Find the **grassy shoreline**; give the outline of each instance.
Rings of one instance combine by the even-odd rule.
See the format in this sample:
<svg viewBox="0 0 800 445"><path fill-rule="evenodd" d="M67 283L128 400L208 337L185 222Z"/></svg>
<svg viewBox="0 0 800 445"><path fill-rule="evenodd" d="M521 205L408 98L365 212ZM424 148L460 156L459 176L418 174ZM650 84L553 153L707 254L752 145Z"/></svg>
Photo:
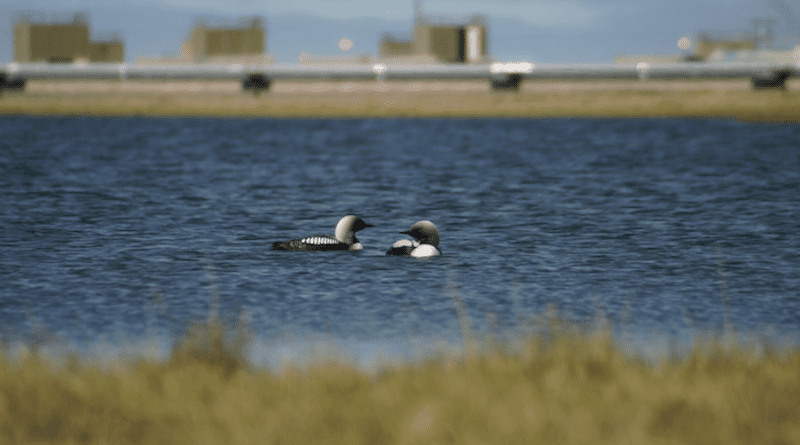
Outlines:
<svg viewBox="0 0 800 445"><path fill-rule="evenodd" d="M303 443L382 444L440 443L711 444L800 444L800 349L795 347L779 352L766 348L763 353L718 338L699 343L689 352L654 363L627 355L606 332L557 327L543 335L531 337L514 353L500 345L477 352L473 350L389 366L372 375L344 360L324 359L303 368L290 365L276 372L250 366L242 359L243 342L225 337L218 323L196 328L180 342L166 361L131 360L104 367L74 357L59 367L35 354L13 360L0 351L0 441L7 443L209 443Z"/></svg>
<svg viewBox="0 0 800 445"><path fill-rule="evenodd" d="M786 90L758 91L752 89L746 80L724 81L647 81L601 81L525 82L519 92L492 91L486 82L300 82L276 83L271 90L258 95L241 91L237 82L174 82L170 83L142 82L32 82L24 92L7 92L0 95L0 115L118 116L189 117L349 118L443 117L454 118L479 118L490 117L513 118L590 117L617 118L714 118L791 123L800 123L800 80L790 82Z"/></svg>

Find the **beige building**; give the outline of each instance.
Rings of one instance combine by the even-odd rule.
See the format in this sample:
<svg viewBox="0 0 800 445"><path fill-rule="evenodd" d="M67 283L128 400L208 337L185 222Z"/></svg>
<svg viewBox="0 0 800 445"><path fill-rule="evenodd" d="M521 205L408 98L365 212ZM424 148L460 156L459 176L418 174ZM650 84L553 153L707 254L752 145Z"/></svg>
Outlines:
<svg viewBox="0 0 800 445"><path fill-rule="evenodd" d="M203 22L199 22L191 31L189 37L183 42L181 59L186 62L199 63L221 63L240 62L263 63L269 60L266 54L266 34L262 18L257 17L246 19L240 19L238 25L213 27Z"/></svg>
<svg viewBox="0 0 800 445"><path fill-rule="evenodd" d="M40 62L60 63L85 62L107 62L118 63L124 61L124 44L121 38L116 37L103 41L91 41L88 20L83 14L75 14L71 22L57 23L42 23L23 18L14 24L14 61L23 63Z"/></svg>
<svg viewBox="0 0 800 445"><path fill-rule="evenodd" d="M703 32L698 34L693 44L692 52L688 54L662 55L622 55L615 58L615 63L636 63L640 62L655 63L700 62L717 61L724 58L733 53L749 54L757 51L761 54L768 54L772 39L772 32L770 28L763 32L761 28L763 22L771 26L771 20L759 20L754 22L756 25L755 32L751 33L742 32L738 33L719 33Z"/></svg>
<svg viewBox="0 0 800 445"><path fill-rule="evenodd" d="M474 16L467 20L461 21L446 17L438 19L422 15L419 1L416 5L415 21L411 40L403 40L387 34L381 38L379 50L380 56L385 59L391 59L395 58L425 60L444 63L482 63L488 61L488 26L484 17L479 15Z"/></svg>
<svg viewBox="0 0 800 445"><path fill-rule="evenodd" d="M697 38L691 60L700 61L706 61L715 53L719 51L727 52L730 51L755 51L758 47L758 42L755 36L744 34L735 36L721 37L715 37L707 33L702 33Z"/></svg>
<svg viewBox="0 0 800 445"><path fill-rule="evenodd" d="M89 60L93 62L99 62L120 63L124 62L124 45L121 38L115 37L110 39L101 41L93 41L89 43Z"/></svg>

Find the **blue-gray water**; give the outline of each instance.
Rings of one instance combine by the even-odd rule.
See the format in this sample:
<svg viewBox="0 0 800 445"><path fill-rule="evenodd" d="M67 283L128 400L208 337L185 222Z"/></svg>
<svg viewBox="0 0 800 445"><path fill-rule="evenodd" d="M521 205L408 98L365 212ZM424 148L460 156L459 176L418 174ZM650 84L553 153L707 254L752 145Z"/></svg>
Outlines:
<svg viewBox="0 0 800 445"><path fill-rule="evenodd" d="M253 333L262 340L329 338L369 344L391 343L404 338L451 338L459 332L457 301L462 303L476 329L514 330L520 318L541 313L551 305L573 320L589 320L601 310L616 327L681 336L692 326L715 332L728 320L737 330L800 334L800 126L707 120L266 120L0 117L0 321L5 336L29 337L42 327L77 344L125 338L174 337L192 320L205 319L214 300L225 320L245 317ZM352 212L375 226L358 233L365 248L362 252L270 252L271 242L333 232L337 219ZM429 218L440 228L443 256L426 260L383 256L386 250L413 222Z"/></svg>

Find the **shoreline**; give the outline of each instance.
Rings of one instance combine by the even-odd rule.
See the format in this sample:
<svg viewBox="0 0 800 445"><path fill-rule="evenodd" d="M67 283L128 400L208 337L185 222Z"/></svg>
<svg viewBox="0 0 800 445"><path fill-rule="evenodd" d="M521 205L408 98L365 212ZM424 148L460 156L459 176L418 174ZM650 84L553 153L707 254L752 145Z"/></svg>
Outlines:
<svg viewBox="0 0 800 445"><path fill-rule="evenodd" d="M0 116L20 115L57 116L117 116L255 118L593 118L715 118L800 124L800 79L789 79L786 90L753 90L748 78L728 80L666 81L524 81L519 91L493 91L486 81L393 81L381 83L373 81L351 82L311 81L277 82L267 91L256 94L251 91L242 91L239 82L187 81L182 82L112 81L29 81L24 92L7 91L0 94Z"/></svg>

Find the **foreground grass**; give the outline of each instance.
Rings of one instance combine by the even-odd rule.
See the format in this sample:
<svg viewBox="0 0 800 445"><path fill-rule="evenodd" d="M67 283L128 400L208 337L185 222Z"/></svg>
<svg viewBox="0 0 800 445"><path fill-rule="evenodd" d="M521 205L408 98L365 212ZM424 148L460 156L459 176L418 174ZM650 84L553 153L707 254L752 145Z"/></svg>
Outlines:
<svg viewBox="0 0 800 445"><path fill-rule="evenodd" d="M57 365L35 353L19 359L0 354L0 443L158 443L315 443L368 444L445 443L704 444L800 444L800 350L753 353L750 349L713 340L686 353L654 363L626 355L607 334L564 330L530 338L513 354L500 347L396 365L371 375L346 362L323 360L303 368L287 367L278 372L248 366L241 353L244 342L223 338L219 324L194 329L164 362L134 360L103 367L75 357Z"/></svg>

